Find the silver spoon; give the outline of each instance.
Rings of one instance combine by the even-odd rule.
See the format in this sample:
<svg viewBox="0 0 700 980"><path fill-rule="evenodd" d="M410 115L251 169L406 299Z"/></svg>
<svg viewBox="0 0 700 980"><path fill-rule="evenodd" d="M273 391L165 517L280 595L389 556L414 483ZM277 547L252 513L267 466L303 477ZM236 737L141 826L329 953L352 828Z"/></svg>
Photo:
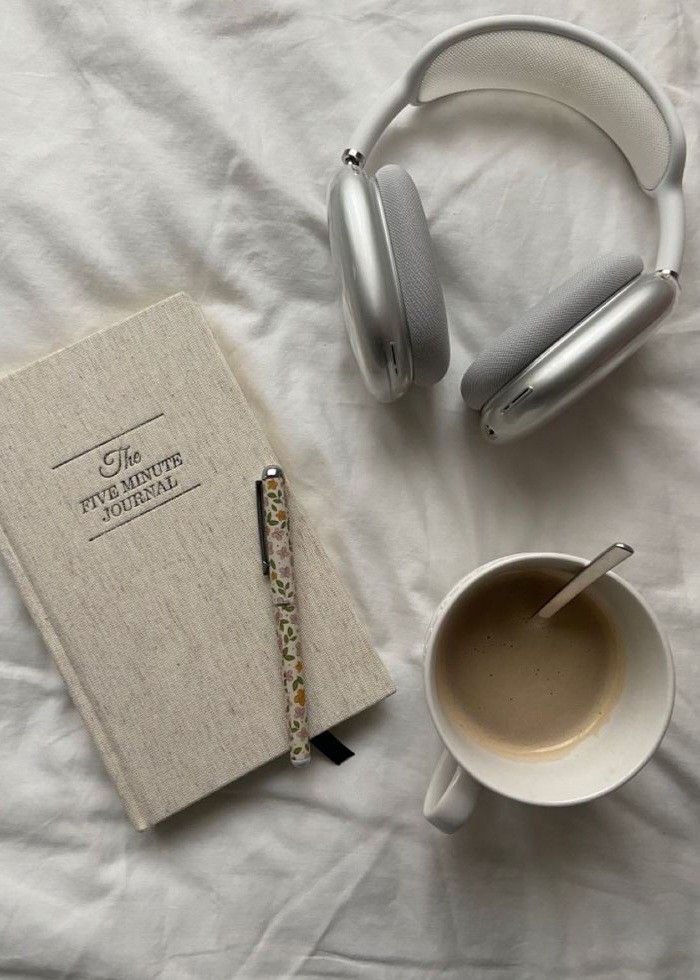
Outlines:
<svg viewBox="0 0 700 980"><path fill-rule="evenodd" d="M585 566L558 592L536 613L534 617L547 619L551 617L576 596L613 568L631 556L634 552L630 546L624 543L615 543L606 549Z"/></svg>

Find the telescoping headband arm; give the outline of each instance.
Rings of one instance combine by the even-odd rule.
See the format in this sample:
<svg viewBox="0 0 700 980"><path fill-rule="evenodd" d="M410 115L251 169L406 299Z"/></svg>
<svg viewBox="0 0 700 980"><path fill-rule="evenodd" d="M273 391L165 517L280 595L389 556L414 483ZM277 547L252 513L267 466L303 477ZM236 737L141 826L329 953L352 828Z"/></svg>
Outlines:
<svg viewBox="0 0 700 980"><path fill-rule="evenodd" d="M684 238L684 205L681 185L685 156L685 138L679 118L667 95L648 73L622 49L594 33L566 22L531 16L505 16L479 19L452 29L436 37L420 53L405 75L397 81L355 129L342 159L362 166L387 126L408 104L418 106L450 95L477 90L496 89L528 92L549 98L573 108L599 126L615 142L629 162L642 189L656 200L659 214L659 237L656 268L679 274L682 262Z"/></svg>

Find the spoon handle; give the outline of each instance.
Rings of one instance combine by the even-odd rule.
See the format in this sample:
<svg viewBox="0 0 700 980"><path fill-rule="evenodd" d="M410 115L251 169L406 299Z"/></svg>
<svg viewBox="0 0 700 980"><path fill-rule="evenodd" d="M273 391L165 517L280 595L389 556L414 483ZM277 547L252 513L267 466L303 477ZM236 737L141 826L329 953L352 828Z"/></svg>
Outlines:
<svg viewBox="0 0 700 980"><path fill-rule="evenodd" d="M579 572L536 613L536 617L548 619L552 616L571 600L595 581L634 553L632 548L628 545L623 543L615 543L603 551Z"/></svg>

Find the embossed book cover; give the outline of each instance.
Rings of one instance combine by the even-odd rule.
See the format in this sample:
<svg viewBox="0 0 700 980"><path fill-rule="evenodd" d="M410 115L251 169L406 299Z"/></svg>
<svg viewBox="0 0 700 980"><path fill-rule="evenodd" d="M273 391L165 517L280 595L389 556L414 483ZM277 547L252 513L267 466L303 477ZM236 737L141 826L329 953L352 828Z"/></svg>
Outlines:
<svg viewBox="0 0 700 980"><path fill-rule="evenodd" d="M142 830L288 750L285 705L270 594L260 569L253 481L275 457L197 306L183 293L0 380L0 547L135 826ZM290 508L312 736L391 695L394 686L357 618L342 583L292 494Z"/></svg>

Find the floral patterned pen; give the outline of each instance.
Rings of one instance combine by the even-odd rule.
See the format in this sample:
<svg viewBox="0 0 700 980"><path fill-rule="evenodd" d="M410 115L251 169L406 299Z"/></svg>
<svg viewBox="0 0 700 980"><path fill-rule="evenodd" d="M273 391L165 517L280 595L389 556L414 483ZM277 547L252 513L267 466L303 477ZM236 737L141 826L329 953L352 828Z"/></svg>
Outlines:
<svg viewBox="0 0 700 980"><path fill-rule="evenodd" d="M293 766L302 766L310 763L310 747L307 714L307 704L300 642L288 514L283 470L277 466L268 466L263 470L262 479L255 482L263 573L269 577L277 631L277 642L282 658L283 677L287 703L290 743L290 759Z"/></svg>

